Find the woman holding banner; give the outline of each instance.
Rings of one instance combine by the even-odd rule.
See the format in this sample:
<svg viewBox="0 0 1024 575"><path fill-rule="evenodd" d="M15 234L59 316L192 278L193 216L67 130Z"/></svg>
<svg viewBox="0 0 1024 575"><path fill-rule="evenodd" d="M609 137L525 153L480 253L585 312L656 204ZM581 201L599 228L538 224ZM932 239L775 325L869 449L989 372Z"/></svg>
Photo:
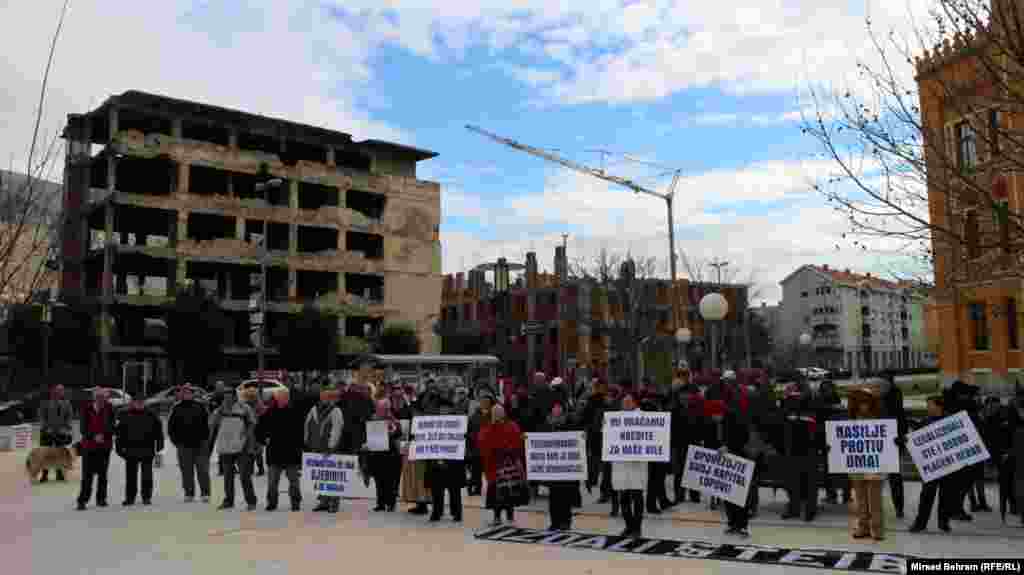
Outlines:
<svg viewBox="0 0 1024 575"><path fill-rule="evenodd" d="M644 494L648 481L648 463L643 461L611 462L611 477L613 490L618 493L622 515L627 524L622 536L641 537L645 501ZM634 411L639 410L639 404L634 391L626 391L622 397L622 411Z"/></svg>
<svg viewBox="0 0 1024 575"><path fill-rule="evenodd" d="M550 531L572 530L573 509L582 506L582 498L579 481L553 481L546 483L549 490L549 513L551 522ZM546 432L582 431L582 426L564 410L564 406L560 400L556 400L552 405L551 412L545 423L541 425L539 431Z"/></svg>
<svg viewBox="0 0 1024 575"><path fill-rule="evenodd" d="M492 510L494 517L492 525L500 525L502 511L506 512L509 523L514 520L514 508L527 502L529 495L525 474L525 450L523 442L523 435L518 425L507 417L504 406L498 403L492 410L493 424L481 431L479 439L480 453L483 460L487 483L485 507ZM517 479L515 470L523 470L522 476Z"/></svg>

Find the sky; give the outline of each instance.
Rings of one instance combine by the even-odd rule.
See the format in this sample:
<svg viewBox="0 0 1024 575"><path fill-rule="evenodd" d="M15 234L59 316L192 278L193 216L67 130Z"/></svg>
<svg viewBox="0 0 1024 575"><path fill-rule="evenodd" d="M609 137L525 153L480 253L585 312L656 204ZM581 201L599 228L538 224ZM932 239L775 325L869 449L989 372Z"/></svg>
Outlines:
<svg viewBox="0 0 1024 575"><path fill-rule="evenodd" d="M40 131L42 149L55 139L68 114L88 111L110 96L132 88L349 132L357 139L386 139L435 151L440 156L419 164L417 177L442 184L443 272L451 274L500 257L522 263L526 251L536 251L541 269L552 270L554 247L566 239L570 260L590 260L599 250L659 258L666 277L668 266L666 203L497 144L464 128L468 123L666 193L677 170L674 217L677 251L693 261L726 260L728 277L754 280L759 298L773 304L782 296L778 282L801 265L812 264L883 274L906 268L899 244L873 241L868 251L851 244L848 223L811 186L837 169L801 131L801 122L819 108L807 94L863 90L856 74L856 63L876 61L864 23L902 34L927 8L928 0L719 0L715 2L588 0L484 0L475 3L416 0L346 0L342 2L139 2L132 0L71 0L51 71ZM46 58L63 0L17 0L0 5L0 131L0 159L24 171ZM912 85L910 66L897 71Z"/></svg>

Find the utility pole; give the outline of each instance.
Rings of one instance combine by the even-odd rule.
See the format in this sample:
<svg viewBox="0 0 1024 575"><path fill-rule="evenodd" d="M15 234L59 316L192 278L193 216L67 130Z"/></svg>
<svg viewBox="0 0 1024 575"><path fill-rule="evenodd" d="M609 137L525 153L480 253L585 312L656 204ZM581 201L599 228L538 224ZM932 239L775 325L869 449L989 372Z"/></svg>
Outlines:
<svg viewBox="0 0 1024 575"><path fill-rule="evenodd" d="M716 280L715 289L720 292L722 287L722 268L727 267L730 262L718 259L714 259L707 264L716 269ZM720 354L719 341L719 334L712 334L713 365L720 365L720 358L717 356ZM721 329L724 333L724 324ZM722 322L724 323L725 319L723 317Z"/></svg>

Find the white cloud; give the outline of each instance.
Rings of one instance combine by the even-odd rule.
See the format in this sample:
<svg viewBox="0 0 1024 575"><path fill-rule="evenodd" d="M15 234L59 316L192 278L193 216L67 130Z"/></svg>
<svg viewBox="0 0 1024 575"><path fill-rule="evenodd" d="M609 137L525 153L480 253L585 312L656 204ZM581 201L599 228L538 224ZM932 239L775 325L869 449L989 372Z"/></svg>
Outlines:
<svg viewBox="0 0 1024 575"><path fill-rule="evenodd" d="M409 133L375 120L353 104L360 89L373 77L366 60L378 39L326 17L320 4L312 2L283 3L269 2L218 8L210 3L137 2L124 0L93 3L72 3L57 48L42 125L45 133L51 135L61 128L68 113L81 113L124 90L137 89L233 108L238 108L351 133L358 139L373 137L415 144ZM22 166L31 134L32 118L49 42L57 21L61 0L40 0L36 2L13 2L0 9L0 51L8 56L0 60L0 77L4 78L5 105L0 107L0 125L5 126L5 136L0 143L0 156L6 161L13 155Z"/></svg>
<svg viewBox="0 0 1024 575"><path fill-rule="evenodd" d="M863 12L867 14L883 36L891 29L910 39L911 15L923 20L934 0L908 0L904 3L873 0L824 3L817 0L786 0L752 4L738 0L711 2L687 2L683 0L652 0L624 5L615 0L552 2L537 0L430 3L423 0L393 0L386 5L400 14L393 40L417 54L439 57L432 44L424 40L433 29L445 44L460 51L465 48L466 29L472 29L480 40L502 48L525 46L524 54L547 53L555 63L562 62L567 72L545 90L547 101L561 103L651 101L691 87L719 86L732 93L784 92L808 82L835 87L857 86L856 61L878 62L866 34ZM367 15L374 22L383 22L384 9L374 0L347 0L343 7ZM899 70L905 80L912 83L912 72L908 64ZM534 87L536 77L517 77ZM538 36L543 39L540 48L532 40Z"/></svg>

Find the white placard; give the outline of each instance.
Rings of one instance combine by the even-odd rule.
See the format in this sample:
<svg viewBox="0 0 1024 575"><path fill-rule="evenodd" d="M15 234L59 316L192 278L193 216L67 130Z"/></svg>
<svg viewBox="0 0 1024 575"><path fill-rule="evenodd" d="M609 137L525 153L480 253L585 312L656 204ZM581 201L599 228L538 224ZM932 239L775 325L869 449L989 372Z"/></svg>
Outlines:
<svg viewBox="0 0 1024 575"><path fill-rule="evenodd" d="M669 462L671 453L671 412L646 412L637 410L633 411L605 412L604 416L602 462L617 462L640 461L647 462Z"/></svg>
<svg viewBox="0 0 1024 575"><path fill-rule="evenodd" d="M313 453L305 452L302 459L302 477L303 491L312 493L317 496L346 497L357 482L359 469L357 456Z"/></svg>
<svg viewBox="0 0 1024 575"><path fill-rule="evenodd" d="M555 432L553 433L528 433L526 438L527 480L532 481L585 481L587 477L587 457L585 432Z"/></svg>
<svg viewBox="0 0 1024 575"><path fill-rule="evenodd" d="M468 428L468 415L440 415L438 416L422 416L414 417L412 421L412 439L409 450L409 460L413 461L422 460L463 460L465 456L465 438Z"/></svg>
<svg viewBox="0 0 1024 575"><path fill-rule="evenodd" d="M875 474L896 473L900 472L900 458L899 447L895 442L898 435L898 422L894 419L866 419L862 420L826 421L826 440L830 448L828 452L828 472L836 474Z"/></svg>
<svg viewBox="0 0 1024 575"><path fill-rule="evenodd" d="M367 422L367 450L375 452L385 452L389 450L389 422L385 420L372 420Z"/></svg>
<svg viewBox="0 0 1024 575"><path fill-rule="evenodd" d="M691 445L687 450L683 479L683 485L690 489L715 497L719 497L739 506L745 506L756 462L730 454L721 454L715 450Z"/></svg>
<svg viewBox="0 0 1024 575"><path fill-rule="evenodd" d="M943 477L968 466L988 460L990 455L966 411L961 411L954 415L946 417L913 432L908 435L907 447L924 483Z"/></svg>

